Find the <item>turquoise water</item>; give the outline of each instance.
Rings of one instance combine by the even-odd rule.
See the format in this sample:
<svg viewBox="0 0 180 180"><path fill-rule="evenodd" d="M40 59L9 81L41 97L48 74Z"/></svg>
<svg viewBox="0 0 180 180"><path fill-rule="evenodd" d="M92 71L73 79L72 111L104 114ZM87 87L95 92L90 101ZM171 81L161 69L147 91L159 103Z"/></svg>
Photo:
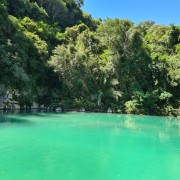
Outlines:
<svg viewBox="0 0 180 180"><path fill-rule="evenodd" d="M127 180L135 179L140 180L180 180L180 121L176 118L127 115L109 114L81 113L66 113L62 114L54 113L36 113L34 114L19 114L15 115L11 114L1 117L0 130L0 180L120 180L118 179Z"/></svg>

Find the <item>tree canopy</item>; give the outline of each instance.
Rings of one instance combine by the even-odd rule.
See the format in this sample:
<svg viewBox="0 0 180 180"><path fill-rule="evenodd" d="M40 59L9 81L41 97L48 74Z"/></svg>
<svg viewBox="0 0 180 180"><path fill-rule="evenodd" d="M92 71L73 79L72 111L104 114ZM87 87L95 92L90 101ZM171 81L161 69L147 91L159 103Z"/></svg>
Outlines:
<svg viewBox="0 0 180 180"><path fill-rule="evenodd" d="M94 19L88 14L82 11L83 0L0 0L0 97L7 93L11 93L13 99L19 103L22 108L29 107L35 102L46 107L55 108L59 106L66 108L84 108L88 110L93 110L98 109L104 111L111 107L114 112L145 114L170 115L176 115L180 114L180 91L180 27L172 24L168 26L157 25L152 21L140 22L137 26L129 20L113 19L106 19L104 22L99 19Z"/></svg>

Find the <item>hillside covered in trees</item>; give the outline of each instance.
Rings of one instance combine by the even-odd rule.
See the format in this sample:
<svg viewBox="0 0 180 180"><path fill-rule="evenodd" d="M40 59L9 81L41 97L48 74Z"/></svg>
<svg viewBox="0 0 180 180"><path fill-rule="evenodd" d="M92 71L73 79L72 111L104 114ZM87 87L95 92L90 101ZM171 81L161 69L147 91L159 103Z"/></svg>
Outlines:
<svg viewBox="0 0 180 180"><path fill-rule="evenodd" d="M111 107L114 112L144 114L169 115L180 115L180 27L172 24L168 26L157 25L152 21L142 22L136 25L132 22L128 20L113 19L106 19L104 22L99 19L94 19L88 14L82 11L83 0L0 0L0 99L5 107L9 108L10 102L5 102L3 98L11 93L11 100L19 103L22 108L29 107L35 102L46 107L52 108L61 107L65 109L74 108L84 108L91 111L98 109L104 111Z"/></svg>

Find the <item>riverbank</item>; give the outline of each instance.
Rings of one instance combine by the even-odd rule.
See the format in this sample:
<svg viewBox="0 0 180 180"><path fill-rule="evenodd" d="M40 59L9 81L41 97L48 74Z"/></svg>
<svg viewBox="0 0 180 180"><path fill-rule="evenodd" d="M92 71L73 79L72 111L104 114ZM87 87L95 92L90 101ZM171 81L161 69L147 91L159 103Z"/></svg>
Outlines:
<svg viewBox="0 0 180 180"><path fill-rule="evenodd" d="M35 108L21 109L17 108L19 109L0 109L0 113L25 113L30 112L34 113L39 112L51 112L62 113L71 112L75 112L79 113L77 112L92 113L105 113L122 114L127 114L129 113L120 112L111 110L113 111L111 112L105 111L101 109L87 110L83 109L85 108L77 109L79 108L69 109L63 109L59 108L55 109L45 108ZM163 116L172 117L176 117L180 119L180 114L172 115L166 115L150 114L134 114L134 115L157 116ZM132 114L134 113L130 113L128 114Z"/></svg>

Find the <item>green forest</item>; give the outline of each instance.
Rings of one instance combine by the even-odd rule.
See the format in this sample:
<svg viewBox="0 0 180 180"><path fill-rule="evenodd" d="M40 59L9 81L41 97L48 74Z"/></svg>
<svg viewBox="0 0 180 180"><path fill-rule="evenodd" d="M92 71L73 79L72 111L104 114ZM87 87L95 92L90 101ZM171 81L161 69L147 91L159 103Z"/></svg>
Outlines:
<svg viewBox="0 0 180 180"><path fill-rule="evenodd" d="M21 108L30 108L34 102L41 106L54 109L58 107L65 109L76 109L84 108L88 111L106 111L110 107L114 112L138 114L157 115L168 115L179 116L180 110L180 27L173 24L168 26L158 25L153 21L140 22L136 24L129 20L115 19L107 19L103 21L100 19L94 19L87 13L82 10L83 0L0 0L0 95L1 99L8 94L11 94L11 101L17 102ZM3 102L4 109L10 107L10 102Z"/></svg>

